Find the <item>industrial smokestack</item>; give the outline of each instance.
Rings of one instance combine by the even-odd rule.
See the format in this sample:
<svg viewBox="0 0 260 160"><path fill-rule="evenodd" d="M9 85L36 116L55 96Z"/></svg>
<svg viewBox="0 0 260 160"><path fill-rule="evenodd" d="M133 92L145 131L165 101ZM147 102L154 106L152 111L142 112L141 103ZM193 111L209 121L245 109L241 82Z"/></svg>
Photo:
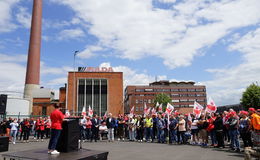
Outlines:
<svg viewBox="0 0 260 160"><path fill-rule="evenodd" d="M33 3L33 7L31 25L30 39L28 55L27 66L25 83L24 94L24 98L26 98L31 99L30 110L31 113L32 109L32 91L39 88L40 76L40 57L41 43L42 13L42 0L34 0Z"/></svg>

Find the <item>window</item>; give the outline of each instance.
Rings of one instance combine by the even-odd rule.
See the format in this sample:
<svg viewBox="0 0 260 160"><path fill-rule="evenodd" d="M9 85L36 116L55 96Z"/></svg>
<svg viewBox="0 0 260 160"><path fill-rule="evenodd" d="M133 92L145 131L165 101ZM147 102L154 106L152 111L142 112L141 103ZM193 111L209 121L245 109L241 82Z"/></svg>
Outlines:
<svg viewBox="0 0 260 160"><path fill-rule="evenodd" d="M42 106L42 114L43 116L47 115L47 107L46 106Z"/></svg>
<svg viewBox="0 0 260 160"><path fill-rule="evenodd" d="M138 104L138 100L137 98L135 103Z"/></svg>
<svg viewBox="0 0 260 160"><path fill-rule="evenodd" d="M140 111L143 111L143 107L140 107Z"/></svg>
<svg viewBox="0 0 260 160"><path fill-rule="evenodd" d="M135 111L138 111L138 106L136 106Z"/></svg>
<svg viewBox="0 0 260 160"><path fill-rule="evenodd" d="M195 96L199 97L203 97L205 95L203 94L198 94Z"/></svg>
<svg viewBox="0 0 260 160"><path fill-rule="evenodd" d="M181 100L177 99L173 99L175 100L172 100L172 102L179 102Z"/></svg>
<svg viewBox="0 0 260 160"><path fill-rule="evenodd" d="M144 89L137 89L134 91L139 92L144 92Z"/></svg>
<svg viewBox="0 0 260 160"><path fill-rule="evenodd" d="M188 94L188 97L195 97L197 95L195 94Z"/></svg>
<svg viewBox="0 0 260 160"><path fill-rule="evenodd" d="M179 91L186 92L188 90L186 89L179 89Z"/></svg>
<svg viewBox="0 0 260 160"><path fill-rule="evenodd" d="M171 89L171 91L178 92L180 90L178 89Z"/></svg>
<svg viewBox="0 0 260 160"><path fill-rule="evenodd" d="M145 92L152 92L154 90L152 89L145 89Z"/></svg>
<svg viewBox="0 0 260 160"><path fill-rule="evenodd" d="M156 89L157 92L162 92L164 90L162 89Z"/></svg>
<svg viewBox="0 0 260 160"><path fill-rule="evenodd" d="M180 107L189 107L189 105L180 105Z"/></svg>
<svg viewBox="0 0 260 160"><path fill-rule="evenodd" d="M195 92L195 89L188 89L189 92Z"/></svg>
<svg viewBox="0 0 260 160"><path fill-rule="evenodd" d="M170 89L163 89L163 92L170 92Z"/></svg>
<svg viewBox="0 0 260 160"><path fill-rule="evenodd" d="M180 99L180 102L187 102L189 100L185 99Z"/></svg>
<svg viewBox="0 0 260 160"><path fill-rule="evenodd" d="M194 100L196 99L190 99L187 101L192 102L196 101Z"/></svg>
<svg viewBox="0 0 260 160"><path fill-rule="evenodd" d="M180 97L187 97L189 95L187 94L180 94Z"/></svg>
<svg viewBox="0 0 260 160"><path fill-rule="evenodd" d="M148 103L151 103L151 99L148 99Z"/></svg>
<svg viewBox="0 0 260 160"><path fill-rule="evenodd" d="M198 99L195 101L200 102L204 102L206 100L202 99Z"/></svg>
<svg viewBox="0 0 260 160"><path fill-rule="evenodd" d="M144 99L144 103L147 103L147 99Z"/></svg>
<svg viewBox="0 0 260 160"><path fill-rule="evenodd" d="M196 89L197 92L203 92L203 89Z"/></svg>
<svg viewBox="0 0 260 160"><path fill-rule="evenodd" d="M171 94L172 97L179 97L179 94Z"/></svg>
<svg viewBox="0 0 260 160"><path fill-rule="evenodd" d="M143 101L144 100L139 100L139 104L140 102L142 105Z"/></svg>

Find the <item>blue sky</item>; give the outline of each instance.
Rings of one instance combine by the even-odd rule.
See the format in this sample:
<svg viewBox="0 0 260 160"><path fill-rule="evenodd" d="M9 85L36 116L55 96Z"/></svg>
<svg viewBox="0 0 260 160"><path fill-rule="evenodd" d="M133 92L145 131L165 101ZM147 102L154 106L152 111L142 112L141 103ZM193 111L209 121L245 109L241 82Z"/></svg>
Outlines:
<svg viewBox="0 0 260 160"><path fill-rule="evenodd" d="M81 51L76 58L76 66L112 66L115 71L124 71L124 85L145 84L154 81L156 76L160 79L177 80L192 80L207 86L208 95L215 100L217 105L233 104L238 103L242 93L249 84L260 80L260 26L260 0L254 0L137 0L43 0L43 23L41 57L41 85L56 91L66 83L67 71L73 70L73 54L75 50ZM23 91L29 36L32 5L32 0L0 0L0 82L0 91Z"/></svg>

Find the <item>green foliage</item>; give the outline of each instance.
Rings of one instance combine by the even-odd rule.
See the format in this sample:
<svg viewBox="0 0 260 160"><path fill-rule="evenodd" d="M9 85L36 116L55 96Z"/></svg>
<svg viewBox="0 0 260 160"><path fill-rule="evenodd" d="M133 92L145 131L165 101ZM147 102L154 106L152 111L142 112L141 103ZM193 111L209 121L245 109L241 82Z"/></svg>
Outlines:
<svg viewBox="0 0 260 160"><path fill-rule="evenodd" d="M241 104L247 109L251 107L258 108L260 108L260 86L257 85L253 83L254 84L252 84L248 87L247 88L245 92L244 91L241 99Z"/></svg>
<svg viewBox="0 0 260 160"><path fill-rule="evenodd" d="M163 104L163 108L162 106L164 112L168 102L169 104L171 101L171 99L167 94L163 93L159 93L161 94L157 94L154 101L154 102L156 106L157 101L159 104Z"/></svg>

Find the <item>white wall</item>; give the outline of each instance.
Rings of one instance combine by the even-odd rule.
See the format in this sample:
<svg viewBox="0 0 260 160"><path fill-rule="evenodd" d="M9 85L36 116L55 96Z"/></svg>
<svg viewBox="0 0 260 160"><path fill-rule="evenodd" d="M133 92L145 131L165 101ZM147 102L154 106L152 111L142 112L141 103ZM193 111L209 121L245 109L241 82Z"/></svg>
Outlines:
<svg viewBox="0 0 260 160"><path fill-rule="evenodd" d="M27 100L16 98L9 98L7 99L6 114L7 116L12 115L18 115L20 111L20 115L27 115L25 116L29 115L29 101Z"/></svg>

